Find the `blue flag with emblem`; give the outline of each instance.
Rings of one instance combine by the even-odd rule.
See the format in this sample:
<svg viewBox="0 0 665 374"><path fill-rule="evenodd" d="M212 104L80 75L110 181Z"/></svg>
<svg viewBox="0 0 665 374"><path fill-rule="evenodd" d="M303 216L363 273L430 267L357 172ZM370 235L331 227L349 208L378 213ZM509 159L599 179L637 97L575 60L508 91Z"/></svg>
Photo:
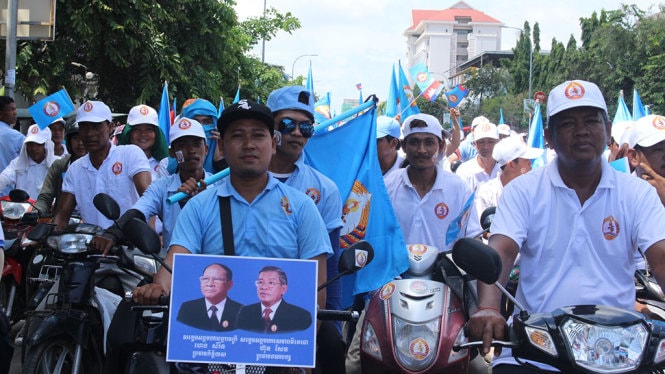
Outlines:
<svg viewBox="0 0 665 374"><path fill-rule="evenodd" d="M55 120L61 117L64 117L74 111L74 106L66 90L62 89L40 100L28 108L30 114L37 124L40 129L44 129L50 125Z"/></svg>
<svg viewBox="0 0 665 374"><path fill-rule="evenodd" d="M316 123L321 123L331 118L330 107L330 92L328 92L318 100L314 105L314 118Z"/></svg>
<svg viewBox="0 0 665 374"><path fill-rule="evenodd" d="M343 125L328 131L330 123L323 123L315 128L315 134L309 141L304 150L307 163L333 180L338 187L342 197L344 226L340 238L340 247L345 248L360 240L367 240L375 250L375 256L372 262L354 276L343 277L343 306L350 306L352 299L352 295L376 289L403 272L408 268L408 255L403 237L384 184L378 161L376 142L376 104L371 100L355 109L365 110L367 104L371 104L368 110ZM339 122L342 117L349 118L358 111L352 110L328 121L334 123Z"/></svg>
<svg viewBox="0 0 665 374"><path fill-rule="evenodd" d="M540 106L541 105L537 103L530 126L528 135L527 144L530 147L541 149L545 150L541 156L537 158L532 161L532 166L534 169L546 164L546 151L544 135L544 130Z"/></svg>
<svg viewBox="0 0 665 374"><path fill-rule="evenodd" d="M409 116L420 113L420 111L416 103L416 99L414 96L412 88L402 67L400 62L398 62L398 90L400 106L400 113L401 122Z"/></svg>

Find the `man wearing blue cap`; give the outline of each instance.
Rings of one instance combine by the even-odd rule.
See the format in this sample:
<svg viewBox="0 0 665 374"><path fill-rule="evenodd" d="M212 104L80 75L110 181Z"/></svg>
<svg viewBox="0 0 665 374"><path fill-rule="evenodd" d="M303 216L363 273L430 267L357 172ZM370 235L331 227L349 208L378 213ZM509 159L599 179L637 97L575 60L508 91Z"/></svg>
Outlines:
<svg viewBox="0 0 665 374"><path fill-rule="evenodd" d="M343 224L342 217L342 201L337 187L333 181L304 162L303 149L314 132L314 96L303 86L287 86L271 92L266 103L274 115L274 127L277 140L276 154L272 157L269 169L277 179L311 197L323 219L327 229L334 255L327 259L327 278L334 277L338 272L339 244L340 231ZM318 357L323 370L338 373L344 371L344 345L341 338L341 328L335 323L322 323L319 333L322 338L318 339L320 352L326 352L326 357ZM327 288L326 308L337 310L341 309L341 281L336 281ZM334 357L334 352L338 352L338 357ZM332 367L337 364L338 368Z"/></svg>
<svg viewBox="0 0 665 374"><path fill-rule="evenodd" d="M386 116L377 116L377 132L376 137L379 162L384 178L391 172L400 168L404 160L402 156L399 155L401 129L399 123L394 118Z"/></svg>

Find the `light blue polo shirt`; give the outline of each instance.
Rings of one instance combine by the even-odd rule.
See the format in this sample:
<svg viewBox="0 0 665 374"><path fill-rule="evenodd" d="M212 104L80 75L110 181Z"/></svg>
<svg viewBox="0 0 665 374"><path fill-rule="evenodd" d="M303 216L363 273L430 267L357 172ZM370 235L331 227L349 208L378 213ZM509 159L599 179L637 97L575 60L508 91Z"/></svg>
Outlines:
<svg viewBox="0 0 665 374"><path fill-rule="evenodd" d="M305 164L303 152L295 163L296 168L288 179L284 183L306 194L312 199L320 213L329 232L339 228L343 227L342 214L342 202L337 185L329 178L310 166Z"/></svg>
<svg viewBox="0 0 665 374"><path fill-rule="evenodd" d="M174 227L175 227L177 218L182 209L178 203L169 204L166 199L178 192L178 189L182 184L179 173L160 178L153 181L132 208L141 211L147 219L148 218L157 215L163 223L162 234L164 247L168 249ZM205 178L211 176L209 172L205 172Z"/></svg>
<svg viewBox="0 0 665 374"><path fill-rule="evenodd" d="M324 223L312 200L306 195L280 182L269 173L268 184L250 205L232 186L229 176L222 179L215 188L210 188L193 197L185 206L178 218L170 244L182 246L194 254L224 254L219 207L219 197L230 196L233 226L234 242L236 255L242 256L305 259L313 258L321 254L331 254L332 250Z"/></svg>

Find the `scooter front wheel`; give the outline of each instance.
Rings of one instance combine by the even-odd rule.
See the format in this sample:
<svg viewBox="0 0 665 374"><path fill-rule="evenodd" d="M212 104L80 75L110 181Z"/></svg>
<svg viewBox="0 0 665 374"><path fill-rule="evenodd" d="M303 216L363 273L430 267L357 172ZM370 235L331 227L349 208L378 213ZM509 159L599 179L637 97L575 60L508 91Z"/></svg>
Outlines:
<svg viewBox="0 0 665 374"><path fill-rule="evenodd" d="M72 373L75 357L76 344L71 340L61 337L35 346L27 355L23 367L23 374L57 374ZM82 361L81 373L97 373L101 372L101 367L92 367L96 365L90 358L86 358L84 353Z"/></svg>

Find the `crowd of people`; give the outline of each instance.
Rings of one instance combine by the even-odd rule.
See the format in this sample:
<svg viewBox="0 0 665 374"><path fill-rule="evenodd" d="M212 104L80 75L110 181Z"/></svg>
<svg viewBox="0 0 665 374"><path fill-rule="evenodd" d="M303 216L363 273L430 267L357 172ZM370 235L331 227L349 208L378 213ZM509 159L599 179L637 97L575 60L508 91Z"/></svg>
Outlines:
<svg viewBox="0 0 665 374"><path fill-rule="evenodd" d="M481 232L479 218L486 207L497 207L488 244L500 254L503 266L501 282L506 283L517 254L521 257L521 276L516 298L534 312L549 311L568 304L599 304L634 308L633 274L642 250L656 278L665 286L665 173L665 117L654 114L615 129L609 120L605 100L595 83L578 80L564 82L549 93L547 105L546 151L527 146L524 137L505 124L496 125L483 115L475 118L466 137L459 126L459 110L450 109L452 130L444 130L436 117L424 113L408 117L401 123L391 117L377 116L377 154L386 189L406 242L430 245L444 252L453 246L445 237L450 224L461 225L461 236L475 237ZM87 101L80 106L72 123L59 118L43 130L33 124L25 136L12 128L16 121L16 106L11 98L0 96L0 192L23 188L34 200L41 216L50 217L58 229L64 228L74 211L85 221L107 229L92 240L91 246L104 253L125 240L121 227L134 217L150 222L162 236L164 262L172 266L175 253L213 254L317 260L319 285L337 274L343 198L334 182L304 162L303 150L314 131L314 96L302 86L286 86L271 93L265 105L244 99L228 107L218 116L215 106L203 99L188 100L167 136L159 128L156 110L144 104L130 109L125 127L114 132L110 108L101 101ZM318 322L320 363L325 372L360 372L357 343L347 345L338 324ZM488 355L492 337L502 339L506 321L499 311L500 294L493 286L479 285L479 310L469 319L470 335L484 340L483 355ZM151 284L134 289L135 302L154 303L170 292L171 274L161 268ZM123 216L114 224L95 210L91 199L103 191L118 201ZM520 366L505 352L494 352L494 373L532 372ZM332 286L317 295L319 308L342 309L341 286ZM230 174L209 187L202 180L227 166ZM632 173L617 172L608 163L625 157ZM224 304L203 312L218 321L224 320ZM191 196L173 205L165 200L180 191ZM532 171L532 161L545 153L549 163ZM214 265L204 273L217 271L232 279L227 270ZM551 366L534 363L540 370L555 371ZM469 210L462 224L453 220ZM266 319L258 311L255 320ZM478 372L489 370L480 364Z"/></svg>

